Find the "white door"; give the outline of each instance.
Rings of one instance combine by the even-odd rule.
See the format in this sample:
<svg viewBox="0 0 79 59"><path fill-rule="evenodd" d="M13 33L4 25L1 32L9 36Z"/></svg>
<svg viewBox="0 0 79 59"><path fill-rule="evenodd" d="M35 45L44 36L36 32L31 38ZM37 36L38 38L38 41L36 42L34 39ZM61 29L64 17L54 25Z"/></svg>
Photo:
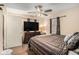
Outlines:
<svg viewBox="0 0 79 59"><path fill-rule="evenodd" d="M5 24L6 30L6 37L5 41L6 39L5 44L5 48L9 48L19 46L23 45L22 44L22 30L23 32L22 27L22 21L20 17L16 16L7 16L6 19L7 17L6 22L6 26Z"/></svg>
<svg viewBox="0 0 79 59"><path fill-rule="evenodd" d="M0 54L3 50L3 17L0 13Z"/></svg>

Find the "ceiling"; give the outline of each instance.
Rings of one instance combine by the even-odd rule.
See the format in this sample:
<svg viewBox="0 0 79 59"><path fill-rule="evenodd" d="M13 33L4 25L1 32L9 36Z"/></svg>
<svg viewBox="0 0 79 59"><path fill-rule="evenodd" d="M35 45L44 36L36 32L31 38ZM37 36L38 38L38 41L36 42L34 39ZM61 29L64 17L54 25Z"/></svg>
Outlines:
<svg viewBox="0 0 79 59"><path fill-rule="evenodd" d="M40 5L42 5L44 9L52 9L56 11L57 10L62 10L76 6L79 6L79 3L6 3L5 5L10 8L18 9L26 11L32 11L33 10L34 11L35 10L35 6Z"/></svg>

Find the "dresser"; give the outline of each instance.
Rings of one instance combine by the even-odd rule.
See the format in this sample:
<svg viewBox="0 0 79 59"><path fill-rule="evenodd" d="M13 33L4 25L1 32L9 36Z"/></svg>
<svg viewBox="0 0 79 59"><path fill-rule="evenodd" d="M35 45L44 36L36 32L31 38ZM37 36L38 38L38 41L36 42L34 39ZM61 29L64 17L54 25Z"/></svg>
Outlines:
<svg viewBox="0 0 79 59"><path fill-rule="evenodd" d="M23 44L29 43L27 42L29 41L31 37L38 35L42 35L41 34L38 30L37 32L24 32L24 37Z"/></svg>

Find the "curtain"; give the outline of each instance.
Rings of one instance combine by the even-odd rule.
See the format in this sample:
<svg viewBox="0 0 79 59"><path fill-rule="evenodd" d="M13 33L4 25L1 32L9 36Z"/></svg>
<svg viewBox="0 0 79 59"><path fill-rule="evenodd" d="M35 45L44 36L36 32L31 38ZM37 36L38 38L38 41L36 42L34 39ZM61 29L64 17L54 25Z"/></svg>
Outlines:
<svg viewBox="0 0 79 59"><path fill-rule="evenodd" d="M60 35L60 17L56 17L55 19L50 19L50 32L51 34L55 34Z"/></svg>

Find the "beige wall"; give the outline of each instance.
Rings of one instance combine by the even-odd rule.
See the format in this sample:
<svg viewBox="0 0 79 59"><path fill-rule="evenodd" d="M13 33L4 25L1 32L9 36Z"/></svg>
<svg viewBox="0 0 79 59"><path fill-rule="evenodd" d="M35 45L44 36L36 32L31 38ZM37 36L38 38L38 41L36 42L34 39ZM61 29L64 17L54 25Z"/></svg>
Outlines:
<svg viewBox="0 0 79 59"><path fill-rule="evenodd" d="M3 50L3 17L0 13L0 54ZM0 12L1 12L1 11L0 10Z"/></svg>
<svg viewBox="0 0 79 59"><path fill-rule="evenodd" d="M66 35L71 34L69 33L77 32L78 31L79 33L79 6L77 6L69 9L63 10L65 11L54 12L54 17L66 15L66 17L61 18L60 22L61 30L61 34Z"/></svg>

